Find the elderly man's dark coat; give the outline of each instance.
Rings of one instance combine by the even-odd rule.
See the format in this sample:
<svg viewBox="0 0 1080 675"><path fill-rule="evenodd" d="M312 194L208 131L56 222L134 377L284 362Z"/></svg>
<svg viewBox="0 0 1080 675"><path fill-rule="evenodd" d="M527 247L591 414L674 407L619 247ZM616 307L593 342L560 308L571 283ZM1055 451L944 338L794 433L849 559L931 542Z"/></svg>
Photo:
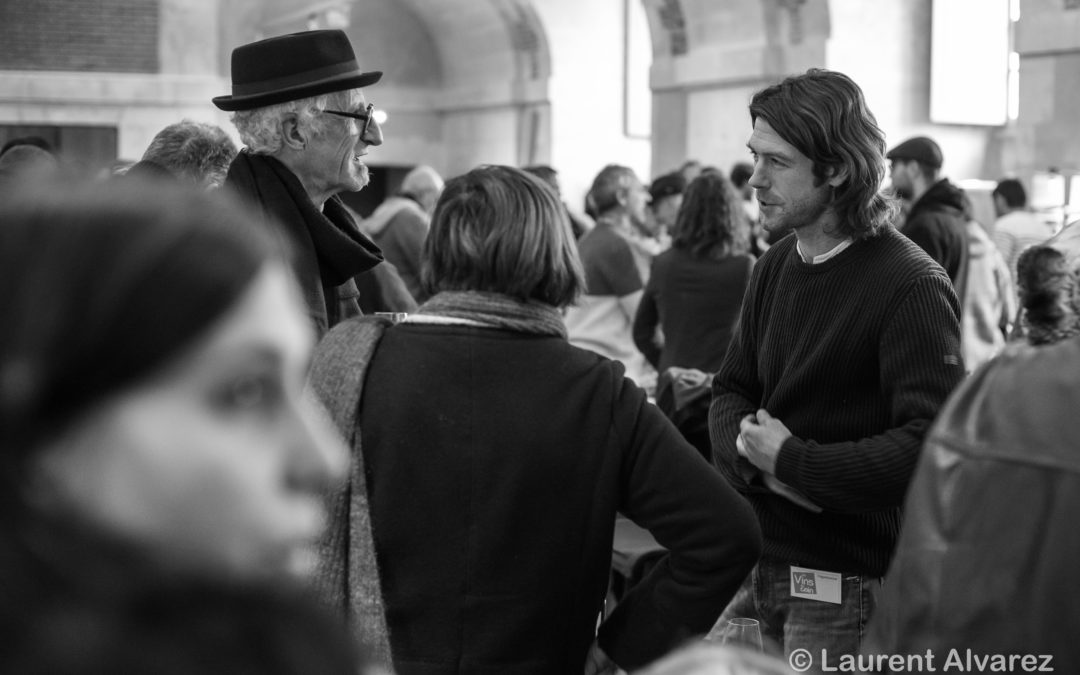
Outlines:
<svg viewBox="0 0 1080 675"><path fill-rule="evenodd" d="M253 154L245 151L240 153L233 162L227 175L226 184L261 209L261 216L287 234L292 250L292 265L313 321L320 336L341 320L361 314L357 300L358 293L353 277L376 266L383 258L380 249L360 232L345 206L337 196L328 199L321 213L311 201L297 176L279 161L270 156Z"/></svg>

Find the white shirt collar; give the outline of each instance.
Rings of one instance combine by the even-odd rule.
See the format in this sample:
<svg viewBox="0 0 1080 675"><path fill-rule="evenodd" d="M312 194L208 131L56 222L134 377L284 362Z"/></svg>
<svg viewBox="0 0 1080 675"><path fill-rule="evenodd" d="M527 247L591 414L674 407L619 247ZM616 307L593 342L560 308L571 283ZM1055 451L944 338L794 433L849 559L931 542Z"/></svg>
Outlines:
<svg viewBox="0 0 1080 675"><path fill-rule="evenodd" d="M816 265L824 262L834 257L850 246L853 242L853 239L849 237L842 241L832 249L826 252L816 256L809 262ZM806 257L803 252L801 247L801 243L797 241L797 249L801 259L806 262Z"/></svg>

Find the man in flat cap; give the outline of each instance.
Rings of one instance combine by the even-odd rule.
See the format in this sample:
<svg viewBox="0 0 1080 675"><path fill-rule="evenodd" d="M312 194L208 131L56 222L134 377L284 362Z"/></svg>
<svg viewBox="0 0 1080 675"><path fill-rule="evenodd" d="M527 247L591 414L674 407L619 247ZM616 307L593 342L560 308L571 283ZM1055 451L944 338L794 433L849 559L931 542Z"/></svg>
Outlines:
<svg viewBox="0 0 1080 675"><path fill-rule="evenodd" d="M908 206L906 221L900 231L926 251L928 255L942 266L950 278L960 298L965 296L968 261L968 249L963 191L945 178L939 178L943 157L939 145L929 137L920 136L908 139L887 152L886 156L890 161L890 172L893 188Z"/></svg>
<svg viewBox="0 0 1080 675"><path fill-rule="evenodd" d="M654 235L666 235L674 226L688 182L680 172L673 172L656 177L649 187L650 199L649 207L655 226Z"/></svg>
<svg viewBox="0 0 1080 675"><path fill-rule="evenodd" d="M293 266L319 337L342 319L360 314L354 277L376 266L383 258L378 247L360 232L337 193L362 189L369 181L368 170L361 160L369 147L382 144L382 133L361 88L376 83L383 73L361 71L346 34L339 30L315 30L270 38L236 48L232 54L232 94L212 99L217 108L234 112L231 118L246 146L230 165L225 184L259 207L266 220L283 226L293 247Z"/></svg>

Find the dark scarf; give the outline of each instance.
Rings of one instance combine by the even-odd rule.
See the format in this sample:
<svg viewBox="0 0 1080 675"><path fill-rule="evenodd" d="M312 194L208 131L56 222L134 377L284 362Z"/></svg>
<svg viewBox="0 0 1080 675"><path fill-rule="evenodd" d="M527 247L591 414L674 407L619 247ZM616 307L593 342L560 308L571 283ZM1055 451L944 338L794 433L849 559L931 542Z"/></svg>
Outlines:
<svg viewBox="0 0 1080 675"><path fill-rule="evenodd" d="M382 252L373 242L360 232L341 200L336 195L326 202L321 213L313 204L296 175L276 158L242 151L230 166L225 183L248 199L260 205L266 218L280 223L288 234L294 250L293 266L311 312L323 331L336 320L338 298L337 287L348 282L355 276L372 268L383 260Z"/></svg>
<svg viewBox="0 0 1080 675"><path fill-rule="evenodd" d="M567 339L567 332L561 313L553 306L535 301L522 301L497 293L474 291L445 291L439 293L420 306L415 314L410 315L406 323L423 323L425 316L464 320L492 328L504 329L530 334L556 336Z"/></svg>

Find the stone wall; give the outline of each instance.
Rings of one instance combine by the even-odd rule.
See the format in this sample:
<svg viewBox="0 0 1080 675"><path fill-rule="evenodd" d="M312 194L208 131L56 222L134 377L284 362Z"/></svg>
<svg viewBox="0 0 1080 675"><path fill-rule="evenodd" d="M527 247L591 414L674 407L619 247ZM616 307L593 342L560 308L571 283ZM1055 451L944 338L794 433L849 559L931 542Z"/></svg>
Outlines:
<svg viewBox="0 0 1080 675"><path fill-rule="evenodd" d="M372 151L372 163L402 167L426 161L449 175L483 162L550 163L560 171L570 204L577 209L592 177L607 162L628 164L647 180L692 158L724 168L745 158L750 125L745 108L752 92L785 76L817 65L844 71L860 83L891 145L915 133L931 135L943 145L949 177L995 179L1009 172L1025 178L1049 167L1080 173L1080 134L1074 133L1080 94L1080 11L1059 0L1024 0L1015 44L1021 59L1020 119L1001 128L934 124L929 119L931 0L630 0L648 19L651 43L652 138L628 137L623 124L626 103L624 5L620 0L319 0L4 0L0 5L0 123L116 126L119 157L135 159L158 128L184 117L217 123L232 132L226 116L208 103L211 97L229 91L229 54L235 46L265 36L308 28L313 15L304 8L349 7L348 30L363 66L386 71L385 79L368 92L370 99L388 111L387 144Z"/></svg>
<svg viewBox="0 0 1080 675"><path fill-rule="evenodd" d="M159 71L157 43L158 31L158 2L143 0L85 0L78 2L63 0L5 0L0 5L0 70L154 73Z"/></svg>
<svg viewBox="0 0 1080 675"><path fill-rule="evenodd" d="M939 141L946 157L945 174L957 179L998 177L1005 169L1002 154L1008 131L1000 127L933 124L930 119L930 42L931 0L868 2L861 0L713 0L707 3L690 0L644 0L653 20L655 50L652 78L654 93L653 173L665 172L690 157L725 169L748 156L745 145L751 129L746 107L753 92L784 77L817 66L845 72L859 83L891 146L913 135L930 135Z"/></svg>

